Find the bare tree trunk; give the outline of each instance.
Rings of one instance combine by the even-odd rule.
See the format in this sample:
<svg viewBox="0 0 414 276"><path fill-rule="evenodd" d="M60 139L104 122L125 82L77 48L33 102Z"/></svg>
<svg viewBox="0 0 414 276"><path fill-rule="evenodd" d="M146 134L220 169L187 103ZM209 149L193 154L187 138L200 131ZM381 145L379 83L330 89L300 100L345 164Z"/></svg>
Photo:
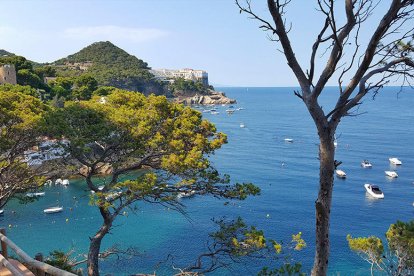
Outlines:
<svg viewBox="0 0 414 276"><path fill-rule="evenodd" d="M95 235L91 238L90 239L90 244L87 263L88 273L89 276L99 276L99 254L102 240L104 237L109 231L112 225L113 219L107 217L104 221L103 225L101 227ZM102 209L101 212L102 214Z"/></svg>
<svg viewBox="0 0 414 276"><path fill-rule="evenodd" d="M332 197L335 163L334 157L335 153L335 148L333 142L334 131L329 128L323 132L319 132L320 142L319 154L320 160L320 183L318 197L315 203L316 217L316 249L314 263L312 271L312 275L327 275L329 254L330 250L329 228L330 222L330 213Z"/></svg>

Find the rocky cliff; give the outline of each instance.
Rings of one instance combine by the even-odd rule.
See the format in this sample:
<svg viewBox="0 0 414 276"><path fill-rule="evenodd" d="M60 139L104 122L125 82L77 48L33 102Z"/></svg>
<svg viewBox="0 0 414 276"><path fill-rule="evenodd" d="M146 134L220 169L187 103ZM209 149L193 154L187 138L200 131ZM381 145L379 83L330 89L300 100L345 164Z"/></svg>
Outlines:
<svg viewBox="0 0 414 276"><path fill-rule="evenodd" d="M185 95L181 95L176 97L175 99L177 102L189 105L195 104L200 105L224 104L233 104L237 102L235 101L237 100L226 97L225 93L212 90L209 90L209 92L205 94Z"/></svg>

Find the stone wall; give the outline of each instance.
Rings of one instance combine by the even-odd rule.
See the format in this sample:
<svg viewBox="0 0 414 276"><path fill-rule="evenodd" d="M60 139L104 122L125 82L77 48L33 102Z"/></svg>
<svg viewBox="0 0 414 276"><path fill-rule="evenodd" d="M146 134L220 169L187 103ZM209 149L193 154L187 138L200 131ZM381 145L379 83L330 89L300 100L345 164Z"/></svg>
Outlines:
<svg viewBox="0 0 414 276"><path fill-rule="evenodd" d="M11 84L17 84L16 71L14 65L7 65L9 64L1 66L0 67L0 84L8 83Z"/></svg>

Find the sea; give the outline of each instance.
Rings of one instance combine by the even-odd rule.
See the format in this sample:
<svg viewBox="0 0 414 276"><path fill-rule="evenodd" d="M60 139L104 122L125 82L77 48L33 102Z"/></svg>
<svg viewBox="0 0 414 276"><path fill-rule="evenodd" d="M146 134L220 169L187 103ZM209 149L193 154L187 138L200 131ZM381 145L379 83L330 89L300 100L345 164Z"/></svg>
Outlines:
<svg viewBox="0 0 414 276"><path fill-rule="evenodd" d="M231 114L224 112L229 106L214 106L219 114L204 111L213 107L195 107L222 132L228 134L228 142L211 157L212 164L223 174L230 174L232 182L252 182L261 188L261 195L249 198L243 201L231 201L198 195L192 198L184 198L180 200L185 206L185 215L160 205L139 203L134 210L129 208L117 218L111 231L104 239L103 248L114 246L123 249L132 248L134 253L128 257L116 256L99 262L102 275L130 275L138 273L155 273L159 275L171 275L194 263L198 255L208 251L210 233L218 229L213 220L243 218L246 223L264 231L266 238L281 241L287 250L292 236L300 231L307 245L301 252L292 252L289 257L301 262L303 271L309 274L312 267L315 248L315 218L314 203L317 197L319 168L318 157L318 139L316 129L302 101L294 95L295 88L218 87L229 97L238 100L233 109L240 109ZM331 252L329 264L329 275L369 275L369 265L349 249L346 238L347 234L357 237L375 235L383 239L389 226L398 220L407 221L414 219L414 90L395 87L386 87L374 97L370 94L350 115L342 120L337 132L336 160L341 161L340 168L347 173L346 179L335 178L331 219ZM89 205L89 194L83 179L71 179L69 187L53 186L44 188L46 195L35 202L24 205L14 200L5 205L5 214L0 219L0 225L6 228L7 236L31 256L40 252L47 256L52 250L73 251L72 257L82 260L87 251L89 239L101 225L102 220L96 208ZM283 260L247 259L212 272L208 275L256 275L263 266L278 267ZM325 111L331 109L339 92L337 87L327 87L319 101ZM364 189L364 183L377 184L382 190L386 198L379 200L371 199ZM65 207L62 213L44 214L42 209L57 205ZM385 176L384 170L395 170L400 177L392 179ZM403 164L397 167L390 164L389 157L398 157ZM360 164L365 158L374 165L371 169L363 169ZM294 140L286 143L286 138Z"/></svg>

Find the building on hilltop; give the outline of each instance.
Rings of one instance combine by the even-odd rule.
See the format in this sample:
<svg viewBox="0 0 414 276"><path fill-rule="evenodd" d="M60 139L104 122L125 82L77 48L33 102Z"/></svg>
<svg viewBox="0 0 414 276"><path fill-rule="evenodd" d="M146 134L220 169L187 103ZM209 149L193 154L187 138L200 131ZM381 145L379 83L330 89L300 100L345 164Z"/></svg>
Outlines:
<svg viewBox="0 0 414 276"><path fill-rule="evenodd" d="M158 79L162 81L174 82L174 79L178 78L182 78L186 80L199 81L205 86L209 86L208 79L208 74L206 71L200 70L195 70L187 68L178 70L164 69L160 69L150 70L150 72L154 75L156 79Z"/></svg>
<svg viewBox="0 0 414 276"><path fill-rule="evenodd" d="M17 85L17 80L15 67L14 65L6 64L1 66L0 67L0 84L4 84L6 83L15 85L16 83Z"/></svg>

